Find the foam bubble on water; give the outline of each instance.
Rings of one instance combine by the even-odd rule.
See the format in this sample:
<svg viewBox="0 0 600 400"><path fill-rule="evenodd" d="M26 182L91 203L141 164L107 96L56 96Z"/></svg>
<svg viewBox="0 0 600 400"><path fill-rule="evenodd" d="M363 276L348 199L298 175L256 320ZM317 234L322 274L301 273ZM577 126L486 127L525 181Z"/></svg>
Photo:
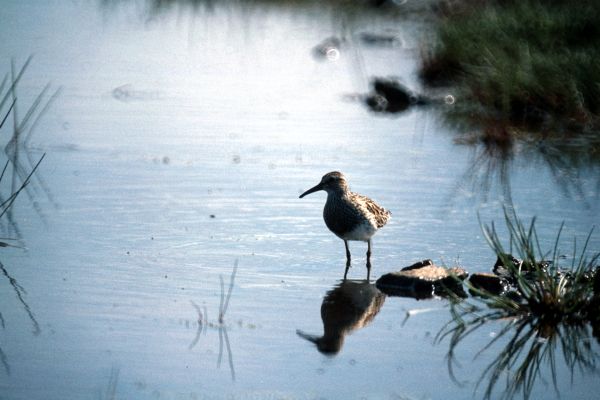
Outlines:
<svg viewBox="0 0 600 400"><path fill-rule="evenodd" d="M340 53L338 49L334 47L330 47L332 48L327 49L326 54L327 59L331 61L336 61L339 59L340 55Z"/></svg>

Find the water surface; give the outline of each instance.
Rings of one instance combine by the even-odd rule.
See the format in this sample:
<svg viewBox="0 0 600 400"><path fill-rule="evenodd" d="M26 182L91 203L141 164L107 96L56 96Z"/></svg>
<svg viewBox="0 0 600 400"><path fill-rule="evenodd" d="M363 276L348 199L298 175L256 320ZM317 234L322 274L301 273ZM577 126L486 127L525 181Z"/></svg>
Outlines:
<svg viewBox="0 0 600 400"><path fill-rule="evenodd" d="M454 144L454 133L429 110L412 110L391 118L371 113L350 95L366 92L371 75L396 75L410 87L419 88L415 72L423 27L416 18L391 19L377 12L341 19L336 12L308 7L192 7L183 2L155 10L149 2L12 2L4 3L0 17L0 52L5 73L35 55L18 87L20 117L47 82L63 89L32 135L28 150L34 160L46 152L39 177L30 187L39 212L28 197L21 196L12 211L18 229L5 225L5 236L18 237L26 249L4 248L0 260L9 276L0 278L3 327L0 331L4 370L0 371L0 397L10 399L115 398L436 398L471 399L479 373L494 358L493 350L471 360L499 328L492 325L466 346L458 376L466 382L461 386L450 378L445 359L447 343L434 344L434 337L449 318L447 301L388 298L365 326L350 330L335 356L321 354L313 343L302 339L295 330L322 336L321 305L324 297L341 283L345 263L343 243L327 230L320 216L325 197L321 192L300 200L297 196L333 169L345 172L353 190L369 195L393 212L393 219L373 240L373 278L426 258L449 265L459 263L471 272L488 271L496 260L481 235L478 212L484 222L501 221L504 191L498 184L483 194L473 163L478 150ZM523 157L513 160L509 173L514 205L525 219L537 215L543 245L551 246L561 221L565 221L563 250L570 252L574 235L581 242L598 217L598 177L585 169L573 179L580 191L564 190L545 165ZM576 373L573 384L567 367L558 364L559 388L567 398L589 398L600 389L596 375ZM336 61L315 59L312 49L331 35L346 38ZM362 31L391 33L402 39L399 45L371 47L361 43L354 34ZM218 323L222 274L226 288L236 261L239 267L223 326ZM365 279L365 243L351 243L354 265L348 276L354 280ZM533 395L558 396L541 379ZM589 246L598 251L600 243L596 235ZM5 125L2 136L7 142L12 131ZM408 310L425 310L405 320Z"/></svg>

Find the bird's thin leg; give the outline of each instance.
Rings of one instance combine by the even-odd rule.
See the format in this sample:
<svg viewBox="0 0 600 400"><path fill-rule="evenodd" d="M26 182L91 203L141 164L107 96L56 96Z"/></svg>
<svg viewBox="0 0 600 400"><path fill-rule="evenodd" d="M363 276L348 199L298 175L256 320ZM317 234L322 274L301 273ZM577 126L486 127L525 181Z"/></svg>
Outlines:
<svg viewBox="0 0 600 400"><path fill-rule="evenodd" d="M368 240L368 247L366 255L367 257L367 261L366 265L367 269L367 281L371 280L370 279L371 263L370 259L371 253L371 240Z"/></svg>
<svg viewBox="0 0 600 400"><path fill-rule="evenodd" d="M344 280L346 280L346 277L351 264L351 256L347 240L344 240L345 247L346 251L346 256L347 258L345 271L344 276Z"/></svg>

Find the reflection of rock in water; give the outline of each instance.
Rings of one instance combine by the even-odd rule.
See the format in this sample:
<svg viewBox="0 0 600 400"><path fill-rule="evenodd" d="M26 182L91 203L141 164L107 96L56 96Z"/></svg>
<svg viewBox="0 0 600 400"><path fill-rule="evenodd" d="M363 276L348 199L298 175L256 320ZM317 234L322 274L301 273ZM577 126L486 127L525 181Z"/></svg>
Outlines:
<svg viewBox="0 0 600 400"><path fill-rule="evenodd" d="M111 94L114 99L125 102L130 101L136 101L155 100L160 99L161 93L157 91L141 90L137 88L130 84L124 84L112 90Z"/></svg>
<svg viewBox="0 0 600 400"><path fill-rule="evenodd" d="M339 58L342 44L344 40L336 37L329 37L324 40L313 48L312 51L313 57L318 60L324 60L335 61Z"/></svg>
<svg viewBox="0 0 600 400"><path fill-rule="evenodd" d="M385 300L386 296L382 293L372 284L367 281L353 281L345 280L328 292L323 301L321 308L321 316L324 327L324 332L323 336L310 335L297 330L298 335L316 344L319 351L326 354L335 354L340 351L346 335L367 325L377 315Z"/></svg>
<svg viewBox="0 0 600 400"><path fill-rule="evenodd" d="M362 44L369 46L373 46L388 47L397 46L402 44L402 40L394 33L381 33L363 32L357 35Z"/></svg>

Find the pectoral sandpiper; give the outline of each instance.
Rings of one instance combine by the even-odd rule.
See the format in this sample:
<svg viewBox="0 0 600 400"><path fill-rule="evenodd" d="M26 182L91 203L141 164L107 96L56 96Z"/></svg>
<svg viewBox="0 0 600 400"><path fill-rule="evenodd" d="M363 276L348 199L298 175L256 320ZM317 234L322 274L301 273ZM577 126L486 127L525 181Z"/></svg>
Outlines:
<svg viewBox="0 0 600 400"><path fill-rule="evenodd" d="M346 178L342 173L335 171L324 175L320 183L301 194L300 198L317 191L323 190L327 192L327 198L323 212L324 221L330 230L344 241L347 256L344 280L351 264L351 256L348 245L348 241L366 241L368 245L366 266L367 270L367 280L370 279L371 264L370 260L371 252L371 238L378 230L386 224L392 214L368 197L350 191Z"/></svg>

